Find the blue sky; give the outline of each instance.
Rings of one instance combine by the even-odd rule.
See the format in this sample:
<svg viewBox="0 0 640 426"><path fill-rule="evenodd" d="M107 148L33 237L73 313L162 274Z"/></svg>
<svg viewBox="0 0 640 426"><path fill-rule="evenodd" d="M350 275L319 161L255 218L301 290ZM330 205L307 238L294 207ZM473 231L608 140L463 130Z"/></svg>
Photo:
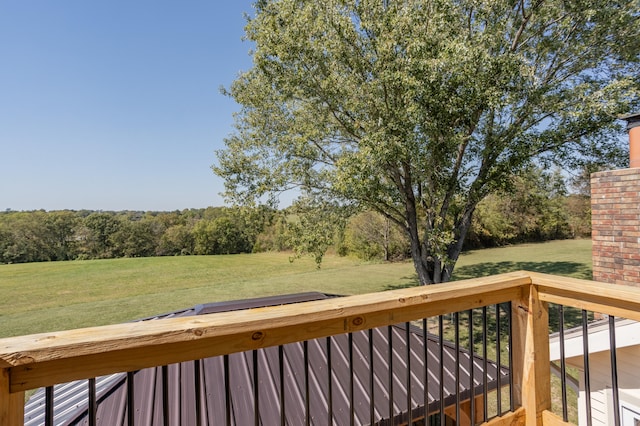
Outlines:
<svg viewBox="0 0 640 426"><path fill-rule="evenodd" d="M222 182L209 168L216 160L214 151L223 147L223 138L232 131L232 114L239 106L219 93L220 86L228 86L242 70L251 68L250 44L241 41L245 22L243 12L252 13L252 0L177 0L95 1L73 0L46 1L3 0L0 4L0 210L65 209L124 210L170 210L222 205Z"/></svg>

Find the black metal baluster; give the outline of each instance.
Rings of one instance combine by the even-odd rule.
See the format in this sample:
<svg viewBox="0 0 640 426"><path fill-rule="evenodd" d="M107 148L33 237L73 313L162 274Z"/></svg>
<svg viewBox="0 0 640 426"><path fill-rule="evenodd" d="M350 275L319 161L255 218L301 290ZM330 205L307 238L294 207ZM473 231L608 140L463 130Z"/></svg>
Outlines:
<svg viewBox="0 0 640 426"><path fill-rule="evenodd" d="M512 323L513 325L512 310L512 303L510 300L507 304L508 334L508 351L509 373L509 400L510 410L512 413L515 409L515 394L513 380L513 373L512 375L513 367L513 330Z"/></svg>
<svg viewBox="0 0 640 426"><path fill-rule="evenodd" d="M563 421L568 422L567 388L566 377L566 369L565 346L565 342L564 313L564 306L559 304L559 340L560 358L561 380L562 409L563 417Z"/></svg>
<svg viewBox="0 0 640 426"><path fill-rule="evenodd" d="M369 409L370 413L370 424L373 425L374 423L375 412L374 385L374 354L373 333L373 329L368 329L369 345L369 397L370 405Z"/></svg>
<svg viewBox="0 0 640 426"><path fill-rule="evenodd" d="M254 426L259 426L260 424L259 394L259 364L258 351L253 349L252 353L253 369L253 387L254 409Z"/></svg>
<svg viewBox="0 0 640 426"><path fill-rule="evenodd" d="M328 425L333 425L333 399L332 395L333 391L332 380L332 350L331 337L326 337L327 355L327 363L328 385Z"/></svg>
<svg viewBox="0 0 640 426"><path fill-rule="evenodd" d="M309 362L308 345L308 341L305 340L303 343L304 381L305 379L305 425L308 426L310 425L310 395L309 372Z"/></svg>
<svg viewBox="0 0 640 426"><path fill-rule="evenodd" d="M489 394L488 385L488 353L487 349L488 343L487 316L487 308L485 305L482 309L482 318L483 334L482 338L483 342L483 420L484 422L488 421L488 392Z"/></svg>
<svg viewBox="0 0 640 426"><path fill-rule="evenodd" d="M497 372L496 376L497 384L496 392L497 404L497 415L500 416L502 415L502 399L501 390L502 386L501 379L501 330L500 309L500 305L496 303L495 307L496 317L496 352Z"/></svg>
<svg viewBox="0 0 640 426"><path fill-rule="evenodd" d="M45 388L45 426L53 426L54 416L54 386L49 386Z"/></svg>
<svg viewBox="0 0 640 426"><path fill-rule="evenodd" d="M202 417L201 384L201 379L200 360L193 360L194 376L195 406L196 414L195 421L198 426L202 425Z"/></svg>
<svg viewBox="0 0 640 426"><path fill-rule="evenodd" d="M286 424L285 390L284 375L284 346L280 345L278 348L279 373L280 391L279 397L280 401L280 405L281 413L280 422L281 426L285 426Z"/></svg>
<svg viewBox="0 0 640 426"><path fill-rule="evenodd" d="M473 426L476 424L475 419L475 387L474 374L475 370L474 365L474 329L473 314L473 310L469 309L468 312L468 323L469 345L470 363L469 367L470 381L470 424Z"/></svg>
<svg viewBox="0 0 640 426"><path fill-rule="evenodd" d="M411 388L412 383L411 376L411 344L410 323L406 321L406 330L405 334L406 338L406 348L407 384L407 399L408 421L408 425L413 425L412 399L412 395Z"/></svg>
<svg viewBox="0 0 640 426"><path fill-rule="evenodd" d="M129 426L134 426L135 420L134 422L135 416L135 403L134 380L135 374L132 372L127 372L127 400L126 398L127 405L127 418Z"/></svg>
<svg viewBox="0 0 640 426"><path fill-rule="evenodd" d="M423 318L422 322L423 330L422 339L423 337L423 346L424 368L423 400L424 408L424 424L426 425L429 418L429 411L428 388L428 323L427 318Z"/></svg>
<svg viewBox="0 0 640 426"><path fill-rule="evenodd" d="M168 426L170 423L169 410L169 395L168 372L168 366L164 365L161 369L162 394L163 419L163 426Z"/></svg>
<svg viewBox="0 0 640 426"><path fill-rule="evenodd" d="M392 342L393 338L393 331L392 326L387 326L388 336L388 362L389 368L388 372L389 400L389 418L392 423L394 416L393 385L393 346Z"/></svg>
<svg viewBox="0 0 640 426"><path fill-rule="evenodd" d="M582 309L582 323L583 343L584 377L585 393L585 397L587 416L587 426L592 426L591 394L589 367L589 349L588 328L588 324L587 311Z"/></svg>
<svg viewBox="0 0 640 426"><path fill-rule="evenodd" d="M440 417L440 426L446 426L444 392L444 332L443 315L439 315L438 319L439 329L439 357L440 361L439 372L439 393L440 411L439 409Z"/></svg>
<svg viewBox="0 0 640 426"><path fill-rule="evenodd" d="M348 351L349 373L349 395L350 417L350 425L353 426L354 425L355 417L354 388L354 377L353 354L353 333L348 333Z"/></svg>
<svg viewBox="0 0 640 426"><path fill-rule="evenodd" d="M225 396L225 425L230 426L231 424L232 412L231 395L230 376L229 355L224 355L223 358L224 378Z"/></svg>
<svg viewBox="0 0 640 426"><path fill-rule="evenodd" d="M610 352L611 364L612 385L614 421L615 426L620 426L621 421L620 416L619 389L618 385L617 362L616 346L615 327L615 317L610 314L609 319Z"/></svg>
<svg viewBox="0 0 640 426"><path fill-rule="evenodd" d="M455 388L456 386L455 393L456 399L455 405L455 409L456 419L460 419L460 394L459 390L460 384L460 341L459 318L459 312L454 312L454 328L455 356Z"/></svg>
<svg viewBox="0 0 640 426"><path fill-rule="evenodd" d="M96 424L97 403L96 402L96 379L91 377L88 381L88 420L89 426L95 426Z"/></svg>

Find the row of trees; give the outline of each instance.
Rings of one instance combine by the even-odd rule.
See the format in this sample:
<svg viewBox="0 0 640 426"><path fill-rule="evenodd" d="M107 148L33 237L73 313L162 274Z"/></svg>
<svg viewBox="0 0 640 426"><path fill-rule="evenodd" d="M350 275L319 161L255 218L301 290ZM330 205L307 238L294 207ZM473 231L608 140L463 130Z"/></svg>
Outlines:
<svg viewBox="0 0 640 426"><path fill-rule="evenodd" d="M274 217L274 213L263 209L245 210L226 208L209 208L169 212L152 212L38 211L22 212L8 211L0 214L0 263L14 263L60 260L202 254L226 254L252 251L258 236Z"/></svg>
<svg viewBox="0 0 640 426"><path fill-rule="evenodd" d="M25 212L7 211L0 214L0 263L15 263L80 259L181 255L206 255L288 250L298 254L307 253L314 255L319 264L327 248L331 247L341 255L354 255L367 260L398 260L410 257L410 243L405 232L388 218L370 210L353 212L325 205L322 215L316 215L317 210L300 203L281 211L264 208L247 209L219 207L168 212L35 211ZM516 192L491 195L479 204L467 241L467 248L485 247L521 242L586 236L590 233L589 197L578 193L568 194L563 178L559 173L546 174L536 168L515 179Z"/></svg>

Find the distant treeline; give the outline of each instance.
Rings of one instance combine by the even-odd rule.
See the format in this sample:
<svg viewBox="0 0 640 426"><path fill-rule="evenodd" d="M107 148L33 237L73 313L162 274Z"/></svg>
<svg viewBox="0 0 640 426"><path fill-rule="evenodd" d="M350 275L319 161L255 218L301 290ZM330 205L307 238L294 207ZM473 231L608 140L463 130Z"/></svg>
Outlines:
<svg viewBox="0 0 640 426"><path fill-rule="evenodd" d="M287 209L211 207L170 212L102 211L0 211L0 263L15 263L85 259L188 255L206 255L295 250L301 245L300 229L312 229L313 221L305 221L294 207ZM590 201L588 195L568 194L560 175L548 175L538 171L510 182L514 187L500 195L491 195L481 202L476 211L472 228L466 242L467 249L515 243L590 236ZM409 243L402 229L375 212L365 211L353 214L326 239L336 253L343 255L354 255L364 259L400 260L409 257ZM316 235L326 233L327 224L334 220L316 223Z"/></svg>
<svg viewBox="0 0 640 426"><path fill-rule="evenodd" d="M170 212L147 212L125 211L114 212L96 211L29 211L25 212L7 211L0 214L0 263L20 263L24 262L131 257L226 254L251 252L256 244L259 234L269 228L277 213L267 209L244 210L222 207L203 209L192 209Z"/></svg>

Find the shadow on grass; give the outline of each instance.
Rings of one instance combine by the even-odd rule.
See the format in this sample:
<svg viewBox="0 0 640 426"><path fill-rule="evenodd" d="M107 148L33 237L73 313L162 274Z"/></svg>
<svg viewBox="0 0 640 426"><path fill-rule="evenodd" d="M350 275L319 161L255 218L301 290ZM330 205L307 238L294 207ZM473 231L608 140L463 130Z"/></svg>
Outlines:
<svg viewBox="0 0 640 426"><path fill-rule="evenodd" d="M501 262L489 262L462 266L455 269L454 274L454 281L523 270L584 279L592 279L592 270L590 266L576 262L555 262L551 261L535 262L520 262L505 261ZM582 323L582 311L574 308L565 308L564 315L564 321L565 327L570 328L578 326ZM551 304L549 310L549 324L550 332L556 332L559 328L559 306ZM419 285L416 275L404 277L406 284L386 286L387 290L407 288ZM489 320L488 326L490 335L495 335L495 321ZM507 320L501 324L501 332L505 335L508 331ZM589 319L593 319L593 314L589 313ZM506 310L506 305L501 309ZM473 341L478 340L475 336Z"/></svg>
<svg viewBox="0 0 640 426"><path fill-rule="evenodd" d="M564 261L556 262L551 261L533 262L520 262L505 261L501 262L488 262L462 266L455 268L453 281L480 277L522 270L586 279L592 279L592 270L590 266L577 262L568 262ZM391 290L411 287L419 285L417 276L402 277L406 282L400 285L390 285L384 289Z"/></svg>
<svg viewBox="0 0 640 426"><path fill-rule="evenodd" d="M591 279L592 275L592 271L591 267L582 263L562 261L556 262L552 261L532 262L520 262L504 261L502 262L492 262L461 266L455 269L454 274L454 280L459 280L522 270L565 276L570 276L576 278Z"/></svg>

